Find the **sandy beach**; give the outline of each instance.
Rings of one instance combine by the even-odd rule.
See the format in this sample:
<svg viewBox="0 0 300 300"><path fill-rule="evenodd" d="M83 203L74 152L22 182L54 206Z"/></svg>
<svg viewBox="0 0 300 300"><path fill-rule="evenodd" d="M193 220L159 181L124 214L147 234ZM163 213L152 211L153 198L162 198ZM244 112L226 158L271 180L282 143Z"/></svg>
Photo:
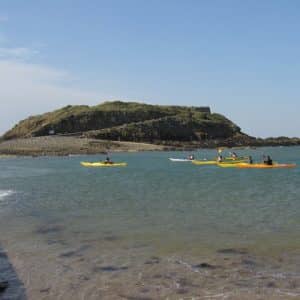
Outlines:
<svg viewBox="0 0 300 300"><path fill-rule="evenodd" d="M4 157L10 155L40 156L47 155L55 155L59 156L77 154L93 154L106 153L107 151L114 152L127 152L150 151L159 151L167 149L164 146L144 143L110 141L95 139L64 136L47 136L43 137L37 137L22 139L7 140L0 143L0 155Z"/></svg>

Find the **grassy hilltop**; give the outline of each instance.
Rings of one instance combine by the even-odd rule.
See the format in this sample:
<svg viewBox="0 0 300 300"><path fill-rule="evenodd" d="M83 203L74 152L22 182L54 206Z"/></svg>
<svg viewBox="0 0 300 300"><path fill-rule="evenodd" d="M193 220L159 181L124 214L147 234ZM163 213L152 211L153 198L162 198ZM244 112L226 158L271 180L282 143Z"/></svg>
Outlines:
<svg viewBox="0 0 300 300"><path fill-rule="evenodd" d="M209 107L165 106L144 104L140 103L114 101L116 102L108 102L95 106L67 106L57 110L40 115L30 117L20 122L2 136L0 144L0 155L57 155L80 154L94 154L108 151L178 150L187 149L193 149L202 147L211 148L222 146L226 147L295 145L300 145L300 139L283 137L264 139L255 138L244 134L238 126L222 115L211 112Z"/></svg>
<svg viewBox="0 0 300 300"><path fill-rule="evenodd" d="M116 102L107 102L93 107L87 106L67 106L49 113L30 117L20 122L10 130L2 136L5 140L19 138L24 138L49 135L49 132L53 131L57 134L77 134L85 137L110 140L159 143L163 141L199 141L217 139L227 139L241 133L241 129L232 122L220 114L212 113L209 107L164 106L143 104L139 103L114 101Z"/></svg>

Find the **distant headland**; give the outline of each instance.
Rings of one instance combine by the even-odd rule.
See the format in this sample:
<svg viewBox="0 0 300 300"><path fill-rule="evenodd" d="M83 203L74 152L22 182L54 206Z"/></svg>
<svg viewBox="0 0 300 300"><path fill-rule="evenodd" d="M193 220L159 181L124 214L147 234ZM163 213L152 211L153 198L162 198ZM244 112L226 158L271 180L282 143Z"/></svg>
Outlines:
<svg viewBox="0 0 300 300"><path fill-rule="evenodd" d="M77 106L67 106L57 110L40 115L30 117L21 121L1 137L0 154L5 155L59 155L96 153L108 151L176 150L202 148L259 146L300 145L300 139L283 137L263 139L256 138L243 133L240 127L221 114L211 112L210 107L167 106L143 104L142 103L114 101L90 107L85 105Z"/></svg>

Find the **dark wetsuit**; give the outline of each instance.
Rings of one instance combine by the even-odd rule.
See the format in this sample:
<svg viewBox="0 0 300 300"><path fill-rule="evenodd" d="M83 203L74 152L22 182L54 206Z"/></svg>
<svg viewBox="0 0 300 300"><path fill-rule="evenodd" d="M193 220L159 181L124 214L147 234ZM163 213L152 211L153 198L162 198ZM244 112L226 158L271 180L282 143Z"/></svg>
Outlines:
<svg viewBox="0 0 300 300"><path fill-rule="evenodd" d="M106 164L112 164L112 162L109 157L106 157L105 161L103 162Z"/></svg>
<svg viewBox="0 0 300 300"><path fill-rule="evenodd" d="M269 155L267 158L268 159L263 162L267 165L273 165L273 162L271 158L270 157Z"/></svg>

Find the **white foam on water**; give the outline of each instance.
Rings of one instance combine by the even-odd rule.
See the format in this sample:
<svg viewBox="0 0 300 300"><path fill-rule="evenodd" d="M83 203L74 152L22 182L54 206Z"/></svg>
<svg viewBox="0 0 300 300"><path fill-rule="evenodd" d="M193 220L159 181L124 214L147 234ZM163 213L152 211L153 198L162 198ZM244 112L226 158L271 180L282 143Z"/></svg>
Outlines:
<svg viewBox="0 0 300 300"><path fill-rule="evenodd" d="M10 196L16 192L12 190L0 190L0 201L4 200L5 198Z"/></svg>

